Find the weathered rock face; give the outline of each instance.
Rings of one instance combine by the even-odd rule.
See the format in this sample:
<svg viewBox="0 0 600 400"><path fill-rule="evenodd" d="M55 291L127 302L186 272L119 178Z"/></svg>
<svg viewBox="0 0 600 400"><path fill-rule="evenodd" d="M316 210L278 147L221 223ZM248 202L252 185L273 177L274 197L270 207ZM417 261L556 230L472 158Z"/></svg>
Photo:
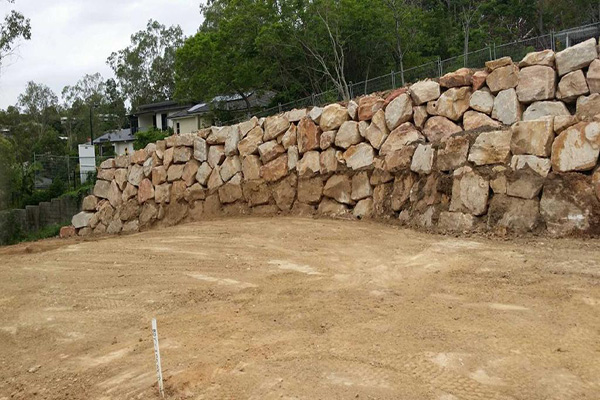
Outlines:
<svg viewBox="0 0 600 400"><path fill-rule="evenodd" d="M590 65L586 77L588 86L591 93L600 93L600 59L595 59Z"/></svg>
<svg viewBox="0 0 600 400"><path fill-rule="evenodd" d="M274 140L271 140L260 145L258 148L262 163L267 163L272 160L276 158L280 155L286 152L283 146L279 144Z"/></svg>
<svg viewBox="0 0 600 400"><path fill-rule="evenodd" d="M476 220L474 216L470 214L466 214L458 212L441 212L439 218L438 227L442 230L446 231L461 232L466 232L471 231L475 228Z"/></svg>
<svg viewBox="0 0 600 400"><path fill-rule="evenodd" d="M246 156L254 154L258 151L258 146L262 143L264 134L263 130L257 126L248 132L248 134L239 142L238 147L239 152L241 156Z"/></svg>
<svg viewBox="0 0 600 400"><path fill-rule="evenodd" d="M556 95L556 97L564 102L571 103L575 101L580 96L589 94L589 89L584 75L582 70L578 70L567 74L561 78Z"/></svg>
<svg viewBox="0 0 600 400"><path fill-rule="evenodd" d="M495 195L491 201L489 207L487 224L490 229L497 227L504 227L512 231L519 232L525 232L534 230L539 223L540 219L539 210L539 200L528 200L511 197L503 195Z"/></svg>
<svg viewBox="0 0 600 400"><path fill-rule="evenodd" d="M600 114L600 94L595 93L588 96L584 96L580 97L577 101L576 112L577 117L584 119L592 119L596 115Z"/></svg>
<svg viewBox="0 0 600 400"><path fill-rule="evenodd" d="M502 124L498 121L494 120L488 116L486 114L474 111L467 111L463 116L463 126L466 131L473 130L485 127L492 128L500 128Z"/></svg>
<svg viewBox="0 0 600 400"><path fill-rule="evenodd" d="M365 131L364 136L375 149L379 149L389 135L389 130L387 126L385 119L385 114L383 110L378 110L374 115L371 123Z"/></svg>
<svg viewBox="0 0 600 400"><path fill-rule="evenodd" d="M343 153L343 157L348 167L354 170L359 170L371 167L373 163L374 157L374 149L369 145L365 143L361 143L351 147Z"/></svg>
<svg viewBox="0 0 600 400"><path fill-rule="evenodd" d="M351 146L358 143L362 140L358 127L358 123L353 121L347 121L342 124L335 137L335 145L342 148L346 149Z"/></svg>
<svg viewBox="0 0 600 400"><path fill-rule="evenodd" d="M556 81L556 73L554 69L550 67L539 65L522 68L519 73L519 82L516 89L518 100L523 103L530 103L538 101L553 99L555 95Z"/></svg>
<svg viewBox="0 0 600 400"><path fill-rule="evenodd" d="M527 107L527 108L523 114L523 120L525 121L541 119L541 118L549 116L569 116L571 115L567 108L565 104L559 101L542 101L540 102L536 102Z"/></svg>
<svg viewBox="0 0 600 400"><path fill-rule="evenodd" d="M528 168L532 170L541 176L545 178L548 174L551 168L551 163L550 159L537 157L532 155L514 155L511 160L511 168L516 171Z"/></svg>
<svg viewBox="0 0 600 400"><path fill-rule="evenodd" d="M459 88L452 88L443 93L437 101L434 107L434 114L435 114L445 117L457 122L468 109L472 92L470 87L461 87Z"/></svg>
<svg viewBox="0 0 600 400"><path fill-rule="evenodd" d="M520 120L522 116L522 108L520 104L515 90L513 89L507 89L499 92L494 101L494 106L492 112L492 118L500 121L506 125L510 125Z"/></svg>
<svg viewBox="0 0 600 400"><path fill-rule="evenodd" d="M536 65L551 67L554 67L555 63L555 55L554 51L550 50L545 50L538 52L528 53L519 64L520 68L528 67Z"/></svg>
<svg viewBox="0 0 600 400"><path fill-rule="evenodd" d="M511 150L513 154L528 154L543 157L549 157L550 155L554 138L553 121L553 117L548 117L540 120L524 121L518 122L512 126L512 131Z"/></svg>
<svg viewBox="0 0 600 400"><path fill-rule="evenodd" d="M73 226L77 229L83 228L89 226L90 222L90 221L94 215L94 214L90 212L83 211L73 216L71 222Z"/></svg>
<svg viewBox="0 0 600 400"><path fill-rule="evenodd" d="M377 112L383 108L384 99L378 96L373 95L369 96L364 96L359 99L358 117L359 121L363 121L372 119L373 115Z"/></svg>
<svg viewBox="0 0 600 400"><path fill-rule="evenodd" d="M568 73L588 66L598 56L595 39L590 39L588 40L568 48L560 52L556 53L555 60L559 75L562 76Z"/></svg>
<svg viewBox="0 0 600 400"><path fill-rule="evenodd" d="M485 213L487 209L487 204L489 192L489 182L475 172L469 167L462 167L454 172L454 182L452 188L452 200L450 204L450 211L455 212L462 212L474 215L481 215Z"/></svg>
<svg viewBox="0 0 600 400"><path fill-rule="evenodd" d="M471 86L472 82L473 71L467 68L462 68L454 72L449 73L445 75L440 78L440 85L446 88L450 88L466 86Z"/></svg>
<svg viewBox="0 0 600 400"><path fill-rule="evenodd" d="M317 204L320 202L323 192L323 181L319 176L314 178L306 179L298 179L298 190L297 194L299 202L309 204Z"/></svg>
<svg viewBox="0 0 600 400"><path fill-rule="evenodd" d="M393 130L380 148L379 154L384 156L390 153L401 149L407 145L414 143L423 139L423 137L417 129L410 123L406 123Z"/></svg>
<svg viewBox="0 0 600 400"><path fill-rule="evenodd" d="M491 114L494 104L494 100L495 98L487 88L484 90L478 90L473 93L470 99L470 107L475 110L487 114Z"/></svg>
<svg viewBox="0 0 600 400"><path fill-rule="evenodd" d="M349 116L346 108L338 104L330 104L324 108L320 120L319 124L322 131L337 130L343 123L349 119ZM300 148L301 153L302 152L302 148Z"/></svg>
<svg viewBox="0 0 600 400"><path fill-rule="evenodd" d="M288 171L288 158L286 153L276 159L260 167L260 174L261 178L268 182L274 182L286 176Z"/></svg>
<svg viewBox="0 0 600 400"><path fill-rule="evenodd" d="M431 145L427 145L419 144L416 149L413 156L411 165L410 169L414 172L420 174L430 174L432 171L434 160L435 155L435 151Z"/></svg>
<svg viewBox="0 0 600 400"><path fill-rule="evenodd" d="M476 165L486 165L491 164L506 163L510 156L510 147L512 134L510 130L505 130L503 131L499 131L485 132L480 134L471 148L468 158L468 160Z"/></svg>
<svg viewBox="0 0 600 400"><path fill-rule="evenodd" d="M385 118L387 126L390 131L395 129L400 125L410 120L412 116L412 102L408 94L402 94L392 101L387 107L385 111Z"/></svg>
<svg viewBox="0 0 600 400"><path fill-rule="evenodd" d="M110 182L102 180L97 180L93 191L94 196L101 198L107 199L109 195L110 187L111 186Z"/></svg>
<svg viewBox="0 0 600 400"><path fill-rule="evenodd" d="M409 92L413 102L417 106L439 98L441 93L440 86L437 82L429 80L421 81L414 84L409 88Z"/></svg>
<svg viewBox="0 0 600 400"><path fill-rule="evenodd" d="M445 141L449 137L453 135L462 131L462 128L456 124L445 117L439 116L435 116L428 119L424 126L423 133L428 140L433 143L437 143ZM417 136L415 140L420 139Z"/></svg>
<svg viewBox="0 0 600 400"><path fill-rule="evenodd" d="M263 139L265 142L274 139L288 130L290 123L287 118L283 115L278 115L271 117L267 117L264 123L264 135Z"/></svg>
<svg viewBox="0 0 600 400"><path fill-rule="evenodd" d="M456 169L466 163L469 150L469 141L467 137L456 136L448 138L445 142L445 147L438 149L437 160L437 168L442 171L448 171Z"/></svg>
<svg viewBox="0 0 600 400"><path fill-rule="evenodd" d="M592 135L592 130L596 131L594 124L584 123L581 123L569 128L560 134L555 140L552 146L552 169L557 172L580 171L585 171L593 169L598 160L599 152L598 142L589 140L586 134L586 128L589 128L590 138Z"/></svg>
<svg viewBox="0 0 600 400"><path fill-rule="evenodd" d="M509 66L513 64L511 57L506 56L501 58L500 58L493 60L492 60L485 62L485 66L487 71L491 73L492 72L502 67L504 67Z"/></svg>
<svg viewBox="0 0 600 400"><path fill-rule="evenodd" d="M137 195L139 204L142 204L149 200L154 198L154 187L149 179L148 180L147 178L142 180L138 189Z"/></svg>
<svg viewBox="0 0 600 400"><path fill-rule="evenodd" d="M306 152L317 149L319 146L321 130L319 128L313 121L307 118L303 118L298 125L297 136L298 149L301 155Z"/></svg>
<svg viewBox="0 0 600 400"><path fill-rule="evenodd" d="M352 190L351 185L351 181L349 177L345 175L334 175L328 179L323 190L323 194L328 197L335 199L337 202L347 204L352 204L351 194Z"/></svg>

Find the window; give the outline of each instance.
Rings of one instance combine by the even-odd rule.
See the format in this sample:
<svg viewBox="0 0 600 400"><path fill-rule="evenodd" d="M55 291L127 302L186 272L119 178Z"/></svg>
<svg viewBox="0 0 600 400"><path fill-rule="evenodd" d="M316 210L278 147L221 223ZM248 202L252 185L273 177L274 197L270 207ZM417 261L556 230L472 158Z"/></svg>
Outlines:
<svg viewBox="0 0 600 400"><path fill-rule="evenodd" d="M176 133L179 134L180 134L180 124L178 121L176 124Z"/></svg>

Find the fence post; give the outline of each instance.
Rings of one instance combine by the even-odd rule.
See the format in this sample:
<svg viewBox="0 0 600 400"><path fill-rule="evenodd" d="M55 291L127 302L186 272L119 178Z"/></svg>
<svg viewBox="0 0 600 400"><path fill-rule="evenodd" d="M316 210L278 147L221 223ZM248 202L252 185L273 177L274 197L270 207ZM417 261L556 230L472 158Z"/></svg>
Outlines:
<svg viewBox="0 0 600 400"><path fill-rule="evenodd" d="M278 108L280 114L282 111L282 107L281 103L278 103Z"/></svg>
<svg viewBox="0 0 600 400"><path fill-rule="evenodd" d="M316 106L316 97L314 93L312 93L311 96L312 103L313 107Z"/></svg>
<svg viewBox="0 0 600 400"><path fill-rule="evenodd" d="M490 46L488 47L489 55L489 61L493 60L492 55L492 46Z"/></svg>
<svg viewBox="0 0 600 400"><path fill-rule="evenodd" d="M438 78L441 78L443 75L443 71L441 58L438 55L438 61L437 59L438 67Z"/></svg>
<svg viewBox="0 0 600 400"><path fill-rule="evenodd" d="M555 48L555 36L554 36L555 34L553 29L550 34L551 38L550 37L551 41L551 47L552 51L553 51L557 50Z"/></svg>
<svg viewBox="0 0 600 400"><path fill-rule="evenodd" d="M394 71L392 69L391 73L392 89L395 89L396 88L395 77Z"/></svg>
<svg viewBox="0 0 600 400"><path fill-rule="evenodd" d="M353 86L354 86L352 82L353 81L350 81L348 87L349 87L349 91L350 99L353 99L354 97Z"/></svg>

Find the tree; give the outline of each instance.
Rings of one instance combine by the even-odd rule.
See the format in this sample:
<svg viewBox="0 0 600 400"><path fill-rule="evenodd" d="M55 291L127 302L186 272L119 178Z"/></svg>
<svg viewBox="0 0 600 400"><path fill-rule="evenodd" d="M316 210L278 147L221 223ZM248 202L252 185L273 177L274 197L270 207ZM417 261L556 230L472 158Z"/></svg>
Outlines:
<svg viewBox="0 0 600 400"><path fill-rule="evenodd" d="M113 69L119 85L123 93L130 101L133 109L142 104L172 99L175 87L174 74L175 50L183 44L184 38L182 30L179 26L167 27L151 19L147 24L146 30L139 31L131 36L131 45L117 52L113 52L107 60L107 64Z"/></svg>
<svg viewBox="0 0 600 400"><path fill-rule="evenodd" d="M38 84L30 80L27 85L25 92L18 97L18 104L24 113L28 114L29 116L38 127L38 138L42 138L41 137L52 116L57 117L58 96L47 86L43 84Z"/></svg>
<svg viewBox="0 0 600 400"><path fill-rule="evenodd" d="M3 59L14 52L19 39L29 40L31 37L31 31L30 20L25 18L22 14L12 9L5 17L3 22L0 22L0 66L2 65ZM14 0L7 0L8 3L14 3Z"/></svg>

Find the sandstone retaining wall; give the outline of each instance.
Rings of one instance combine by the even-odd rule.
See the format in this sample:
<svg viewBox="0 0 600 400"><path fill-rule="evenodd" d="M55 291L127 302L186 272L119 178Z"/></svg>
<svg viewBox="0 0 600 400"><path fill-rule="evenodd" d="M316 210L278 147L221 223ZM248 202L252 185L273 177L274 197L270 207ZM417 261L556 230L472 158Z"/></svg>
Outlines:
<svg viewBox="0 0 600 400"><path fill-rule="evenodd" d="M462 69L436 80L423 81L390 93L369 95L345 104L331 104L323 108L295 110L260 120L256 118L233 126L208 128L191 135L172 136L129 155L102 162L93 194L83 201L83 211L72 219L80 235L139 231L157 224L168 225L218 214L256 213L261 214L295 213L395 220L403 224L446 231L547 232L553 235L596 232L600 224L600 172L597 168L600 145L600 62L595 38L556 54L549 50L529 54L516 65L509 57L489 62L484 70Z"/></svg>

